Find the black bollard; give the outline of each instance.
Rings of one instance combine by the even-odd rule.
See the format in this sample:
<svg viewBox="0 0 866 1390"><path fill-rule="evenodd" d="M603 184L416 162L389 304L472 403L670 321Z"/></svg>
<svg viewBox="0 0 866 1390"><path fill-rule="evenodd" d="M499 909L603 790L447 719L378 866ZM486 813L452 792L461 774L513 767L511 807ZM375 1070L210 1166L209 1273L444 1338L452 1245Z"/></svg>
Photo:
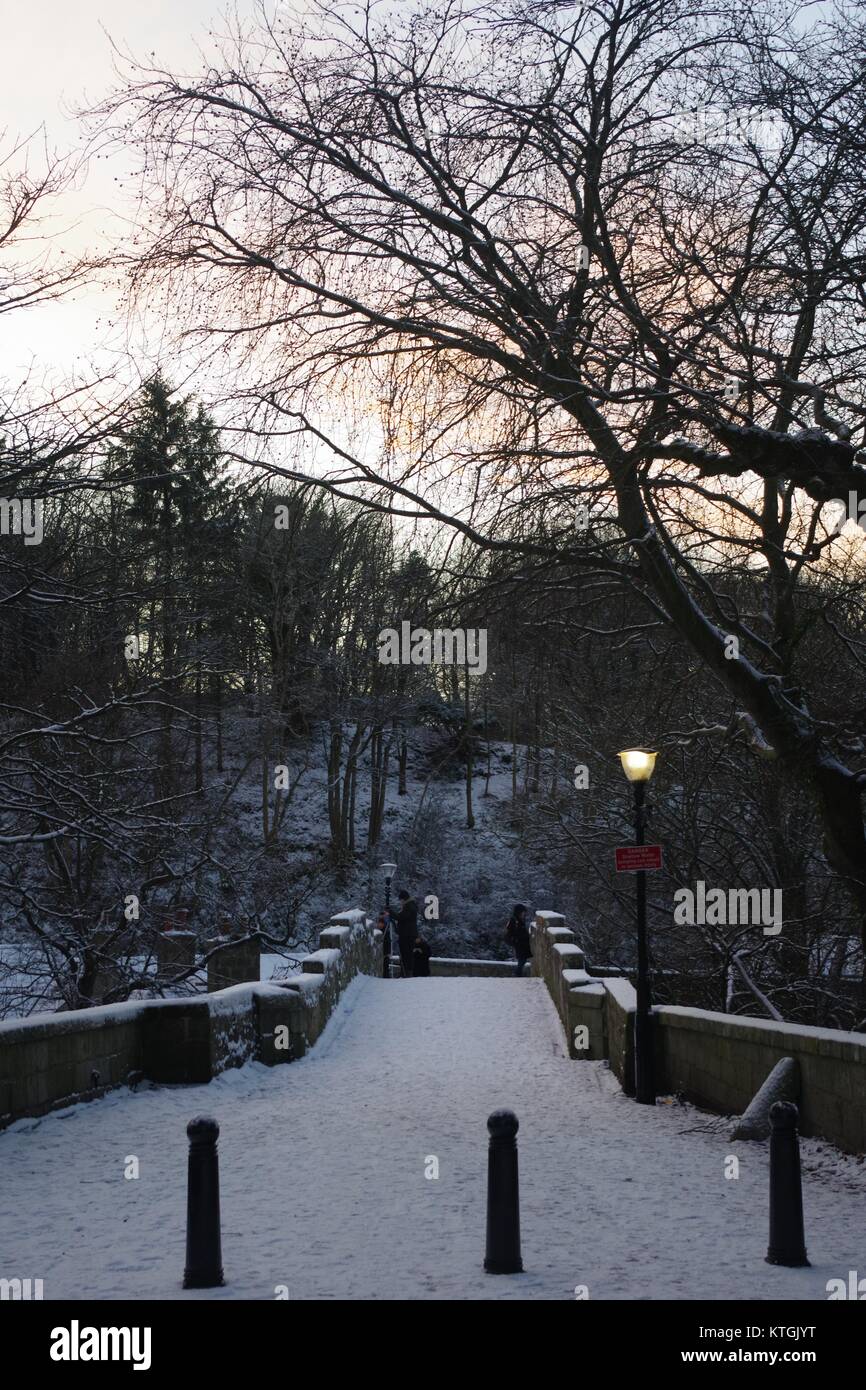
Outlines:
<svg viewBox="0 0 866 1390"><path fill-rule="evenodd" d="M489 1133L486 1251L484 1267L487 1272L498 1274L523 1272L520 1245L518 1158L516 1140L519 1123L514 1112L503 1109L492 1113L487 1122Z"/></svg>
<svg viewBox="0 0 866 1390"><path fill-rule="evenodd" d="M186 1126L189 1140L186 1261L183 1288L206 1288L224 1285L221 1250L218 1151L219 1125L214 1118L198 1115Z"/></svg>
<svg viewBox="0 0 866 1390"><path fill-rule="evenodd" d="M797 1106L790 1102L777 1101L770 1107L770 1206L769 1245L765 1261L774 1264L795 1267L808 1266L804 1234L799 1148L797 1129L798 1113Z"/></svg>

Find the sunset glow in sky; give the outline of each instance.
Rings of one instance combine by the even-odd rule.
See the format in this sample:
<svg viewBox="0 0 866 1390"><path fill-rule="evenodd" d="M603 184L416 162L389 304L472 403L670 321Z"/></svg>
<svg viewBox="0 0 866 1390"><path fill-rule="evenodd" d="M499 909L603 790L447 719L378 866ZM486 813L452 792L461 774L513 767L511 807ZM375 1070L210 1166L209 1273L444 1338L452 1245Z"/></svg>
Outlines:
<svg viewBox="0 0 866 1390"><path fill-rule="evenodd" d="M194 69L210 45L209 28L224 29L225 0L41 0L25 6L3 0L5 44L0 47L0 129L3 152L32 135L27 154L33 168L43 167L45 147L61 155L82 150L86 136L75 111L99 100L116 82L112 44L143 59L154 55L156 62ZM44 305L8 316L0 336L0 376L21 377L31 367L38 378L45 371L65 371L107 361L126 341L114 291L93 284L61 303ZM123 186L130 169L121 155L92 157L86 170L52 206L50 221L43 207L40 233L63 232L60 242L69 257L99 249L124 232L124 217L135 210ZM256 0L239 0L234 9L242 16L256 12Z"/></svg>

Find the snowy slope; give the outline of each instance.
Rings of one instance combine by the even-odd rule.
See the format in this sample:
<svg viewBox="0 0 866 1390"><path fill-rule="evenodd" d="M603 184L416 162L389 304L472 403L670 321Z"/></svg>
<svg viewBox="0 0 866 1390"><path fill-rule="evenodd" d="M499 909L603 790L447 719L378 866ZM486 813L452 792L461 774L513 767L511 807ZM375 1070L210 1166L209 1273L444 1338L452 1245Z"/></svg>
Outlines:
<svg viewBox="0 0 866 1390"><path fill-rule="evenodd" d="M282 969L276 955L282 941L288 958L316 949L320 929L350 902L377 913L384 902L383 860L399 863L392 893L405 886L418 900L425 931L435 955L509 959L503 930L513 902L524 901L529 907L557 905L557 888L549 868L527 853L510 821L512 804L511 746L492 744L489 792L486 796L486 745L479 746L473 801L475 828L467 829L465 783L462 767L443 753L444 738L423 727L408 729L409 756L406 795L398 794L396 757L391 757L381 842L371 850L366 849L371 773L366 754L359 764L356 803L356 852L353 862L339 873L330 859L326 759L321 732L274 755L271 773L282 756L294 788L276 842L265 853L262 829L260 760L254 757L259 719L238 707L226 712L224 724L224 771L218 774L212 739L205 742L205 798L177 808L185 823L171 846L170 861L176 872L199 861L204 840L213 861L188 878L183 887L156 891L143 906L143 926L160 928L171 892L193 909L189 926L208 938L223 918L240 927L261 926L272 938L263 942L263 979ZM60 1000L41 953L21 939L20 929L0 922L0 1019L58 1007ZM32 890L45 884L42 850L34 850L19 879ZM156 960L151 959L148 974L155 974Z"/></svg>

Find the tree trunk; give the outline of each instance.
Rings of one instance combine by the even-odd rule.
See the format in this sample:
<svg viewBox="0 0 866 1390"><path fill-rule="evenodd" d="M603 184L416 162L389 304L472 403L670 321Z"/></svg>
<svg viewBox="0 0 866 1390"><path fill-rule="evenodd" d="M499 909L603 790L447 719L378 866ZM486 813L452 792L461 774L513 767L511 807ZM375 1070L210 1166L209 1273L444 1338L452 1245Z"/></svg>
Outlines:
<svg viewBox="0 0 866 1390"><path fill-rule="evenodd" d="M340 805L339 816L339 837L336 851L341 863L349 852L354 853L355 841L354 820L357 759L363 736L364 728L362 723L358 721L350 743L342 779L342 797L339 791L339 764L337 770L337 794Z"/></svg>
<svg viewBox="0 0 866 1390"><path fill-rule="evenodd" d="M367 842L368 848L372 849L380 840L383 821L387 787L388 767L393 738L393 731L386 743L382 729L378 728L371 736L371 793Z"/></svg>
<svg viewBox="0 0 866 1390"><path fill-rule="evenodd" d="M470 679L468 666L465 673L465 715L464 736L466 756L466 790L467 828L472 829L475 825L472 801L473 762L474 754L474 744L472 733L470 695Z"/></svg>
<svg viewBox="0 0 866 1390"><path fill-rule="evenodd" d="M405 729L401 721L399 736L398 795L407 795L407 775L408 747Z"/></svg>
<svg viewBox="0 0 866 1390"><path fill-rule="evenodd" d="M174 619L172 586L173 578L173 533L170 485L163 488L161 520L164 568L162 606L162 681L163 705L161 713L160 751L159 755L161 794L166 797L172 795L174 788L172 736L173 713L169 703L174 694L173 671L175 652Z"/></svg>
<svg viewBox="0 0 866 1390"><path fill-rule="evenodd" d="M200 798L204 796L203 783L203 742L202 719L202 664L200 656L202 621L196 620L196 645L197 653L194 698L194 717L195 721L194 740L194 769L195 795Z"/></svg>
<svg viewBox="0 0 866 1390"><path fill-rule="evenodd" d="M484 732L486 748L486 768L484 797L489 797L490 793L489 788L491 773L491 747L489 731L489 689L486 677L485 676L484 697Z"/></svg>
<svg viewBox="0 0 866 1390"><path fill-rule="evenodd" d="M534 725L533 734L534 756L534 767L531 784L531 792L537 796L540 788L541 750L541 710L542 702L541 675L540 671L537 675L535 703L534 701Z"/></svg>
<svg viewBox="0 0 866 1390"><path fill-rule="evenodd" d="M269 739L264 707L262 678L260 669L258 675L258 683L261 749L261 807L263 842L266 847L270 841L269 774L268 758L269 750Z"/></svg>
<svg viewBox="0 0 866 1390"><path fill-rule="evenodd" d="M328 759L328 812L332 852L335 858L339 858L343 848L341 829L340 802L340 779L342 740L342 729L338 723L332 722L331 726Z"/></svg>
<svg viewBox="0 0 866 1390"><path fill-rule="evenodd" d="M224 771L223 752L223 725L222 702L222 678L221 673L217 672L212 677L214 692L215 725L216 741L216 769L219 774Z"/></svg>
<svg viewBox="0 0 866 1390"><path fill-rule="evenodd" d="M367 845L368 849L375 845L378 837L377 812L379 797L379 783L382 736L381 729L376 727L371 734L370 753L370 800L368 816Z"/></svg>
<svg viewBox="0 0 866 1390"><path fill-rule="evenodd" d="M350 773L346 773L350 778L350 796L348 826L348 851L350 855L354 855L355 849L355 818L357 775L357 764L353 762Z"/></svg>

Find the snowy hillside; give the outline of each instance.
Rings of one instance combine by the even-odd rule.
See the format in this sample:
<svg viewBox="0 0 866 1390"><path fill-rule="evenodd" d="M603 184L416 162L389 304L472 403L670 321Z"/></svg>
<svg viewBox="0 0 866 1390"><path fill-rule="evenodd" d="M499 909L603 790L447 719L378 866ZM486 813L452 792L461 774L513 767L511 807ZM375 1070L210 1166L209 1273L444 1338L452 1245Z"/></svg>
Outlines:
<svg viewBox="0 0 866 1390"><path fill-rule="evenodd" d="M189 926L204 940L220 929L262 931L263 978L285 971L284 961L315 946L318 931L336 911L357 905L377 914L384 902L383 860L398 863L391 895L404 886L417 899L434 955L509 957L503 929L513 903L523 900L530 908L556 906L556 889L551 868L522 849L512 815L512 747L495 743L483 747L476 758L473 791L474 828L467 829L465 770L441 735L419 726L409 729L405 795L399 793L396 761L390 763L379 843L371 849L366 845L371 776L369 750L359 760L356 787L354 856L337 866L331 853L328 814L328 767L323 731L296 743L268 762L268 845L264 844L262 758L254 754L260 735L259 717L238 706L223 716L221 772L216 771L217 753L212 736L205 740L204 796L182 798L168 862L177 878L168 889L158 886L142 900L129 957L146 981L155 975L154 936L180 906L189 910ZM58 1007L62 1002L46 961L47 947L32 940L17 923L6 922L0 946L0 1003L4 1017ZM114 886L119 908L106 916L109 927L122 920L122 900L138 884L121 881L110 863L104 881L94 885L94 899L110 900ZM45 880L44 859L36 848L22 859L21 883L31 888ZM280 767L287 768L288 791L276 790Z"/></svg>

